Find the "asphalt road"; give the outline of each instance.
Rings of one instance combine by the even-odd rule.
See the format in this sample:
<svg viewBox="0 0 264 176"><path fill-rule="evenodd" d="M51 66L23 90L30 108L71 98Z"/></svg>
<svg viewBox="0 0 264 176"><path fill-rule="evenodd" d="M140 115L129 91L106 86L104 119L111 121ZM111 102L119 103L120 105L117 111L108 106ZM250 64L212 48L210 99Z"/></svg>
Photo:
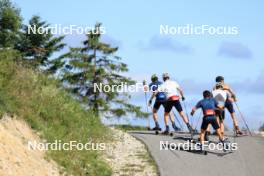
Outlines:
<svg viewBox="0 0 264 176"><path fill-rule="evenodd" d="M210 175L219 176L264 176L264 138L260 137L250 137L250 136L234 138L232 136L228 137L231 142L236 142L238 149L232 152L224 152L221 150L211 150L205 149L208 151L208 155L204 155L198 154L194 152L179 150L168 150L160 149L161 142L166 143L175 144L184 143L189 138L189 134L176 134L172 137L169 136L155 135L154 132L149 131L145 132L131 132L130 134L145 143L158 166L159 170L161 176L212 176ZM214 136L210 136L210 141L218 141L218 139ZM194 138L198 139L198 136L194 136Z"/></svg>

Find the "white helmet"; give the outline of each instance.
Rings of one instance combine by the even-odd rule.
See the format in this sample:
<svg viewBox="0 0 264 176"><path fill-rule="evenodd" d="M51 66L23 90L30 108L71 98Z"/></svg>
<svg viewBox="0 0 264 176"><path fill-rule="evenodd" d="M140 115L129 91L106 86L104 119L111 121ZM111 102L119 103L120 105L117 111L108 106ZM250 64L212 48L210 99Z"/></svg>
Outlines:
<svg viewBox="0 0 264 176"><path fill-rule="evenodd" d="M162 79L169 78L170 77L168 73L163 73L162 77L164 78Z"/></svg>

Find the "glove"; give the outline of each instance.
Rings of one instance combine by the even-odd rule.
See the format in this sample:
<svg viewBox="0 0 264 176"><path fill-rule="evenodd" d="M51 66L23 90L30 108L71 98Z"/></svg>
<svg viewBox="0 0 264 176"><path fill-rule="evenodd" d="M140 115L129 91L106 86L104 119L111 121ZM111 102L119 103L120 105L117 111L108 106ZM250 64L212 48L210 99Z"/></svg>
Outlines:
<svg viewBox="0 0 264 176"><path fill-rule="evenodd" d="M152 102L151 98L148 102L148 105L151 106Z"/></svg>
<svg viewBox="0 0 264 176"><path fill-rule="evenodd" d="M186 100L185 99L184 95L182 98L182 101Z"/></svg>
<svg viewBox="0 0 264 176"><path fill-rule="evenodd" d="M192 117L194 115L194 111L193 111L190 113Z"/></svg>

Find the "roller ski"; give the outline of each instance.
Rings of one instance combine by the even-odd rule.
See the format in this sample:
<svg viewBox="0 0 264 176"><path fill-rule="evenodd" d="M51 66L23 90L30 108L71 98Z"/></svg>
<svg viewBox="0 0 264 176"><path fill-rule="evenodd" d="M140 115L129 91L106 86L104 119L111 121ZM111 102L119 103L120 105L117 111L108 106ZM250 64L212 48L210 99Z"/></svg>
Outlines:
<svg viewBox="0 0 264 176"><path fill-rule="evenodd" d="M207 151L202 149L202 146L200 149L194 150L191 152L202 155L207 155L209 153Z"/></svg>
<svg viewBox="0 0 264 176"><path fill-rule="evenodd" d="M201 150L196 152L202 155L207 155L208 153L208 152L204 150Z"/></svg>
<svg viewBox="0 0 264 176"><path fill-rule="evenodd" d="M234 133L236 137L239 137L248 136L247 131L243 132L240 130L238 126L236 126L234 130Z"/></svg>
<svg viewBox="0 0 264 176"><path fill-rule="evenodd" d="M205 150L204 150L201 144L201 143L198 142L200 141L194 140L189 141L195 144L199 144L199 148L196 148L194 149L190 147L188 151L189 152L191 152L197 154L203 155L207 155L209 153Z"/></svg>
<svg viewBox="0 0 264 176"><path fill-rule="evenodd" d="M231 148L231 144L229 140L227 139L229 138L226 138L222 141L219 142L222 143L223 147L223 151L226 152L233 150Z"/></svg>
<svg viewBox="0 0 264 176"><path fill-rule="evenodd" d="M156 132L155 130L155 134L158 135L171 136L173 136L173 133L169 131L166 130L162 132L157 130Z"/></svg>
<svg viewBox="0 0 264 176"><path fill-rule="evenodd" d="M191 136L191 138L192 140L195 133L195 130L193 129L189 123L187 125L189 132Z"/></svg>
<svg viewBox="0 0 264 176"><path fill-rule="evenodd" d="M155 131L161 131L162 129L161 128L156 126L157 127L155 127L150 130Z"/></svg>

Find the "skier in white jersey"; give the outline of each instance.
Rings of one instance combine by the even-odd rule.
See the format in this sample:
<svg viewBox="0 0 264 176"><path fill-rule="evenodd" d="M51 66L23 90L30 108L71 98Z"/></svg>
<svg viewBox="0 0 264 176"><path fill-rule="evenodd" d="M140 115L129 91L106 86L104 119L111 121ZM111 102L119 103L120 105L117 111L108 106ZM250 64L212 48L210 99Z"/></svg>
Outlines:
<svg viewBox="0 0 264 176"><path fill-rule="evenodd" d="M215 80L217 85L219 83L221 83L223 87L223 90L226 91L230 98L225 102L225 107L229 112L233 121L233 122L235 129L236 135L243 135L242 131L240 131L238 124L238 123L235 111L233 106L233 102L236 102L237 100L234 92L229 85L227 85L224 81L224 77L222 76L217 76Z"/></svg>
<svg viewBox="0 0 264 176"><path fill-rule="evenodd" d="M171 111L174 106L178 112L187 126L190 132L193 132L193 129L189 123L188 119L184 112L183 111L180 101L180 97L181 97L183 102L185 99L182 90L177 82L170 80L169 74L168 73L164 73L163 75L163 79L164 83L158 88L158 92L165 92L166 96L165 111L164 115L164 119L166 127L164 134L168 134L169 132L169 127L168 122L170 111Z"/></svg>
<svg viewBox="0 0 264 176"><path fill-rule="evenodd" d="M221 133L224 134L224 124L223 122L225 118L225 112L224 110L226 101L228 101L230 97L229 98L229 94L225 91L223 89L223 85L221 83L217 83L219 84L216 84L215 88L212 92L213 97L216 101L218 103L218 107L220 107L220 110L219 108L215 110L215 112L220 128Z"/></svg>

